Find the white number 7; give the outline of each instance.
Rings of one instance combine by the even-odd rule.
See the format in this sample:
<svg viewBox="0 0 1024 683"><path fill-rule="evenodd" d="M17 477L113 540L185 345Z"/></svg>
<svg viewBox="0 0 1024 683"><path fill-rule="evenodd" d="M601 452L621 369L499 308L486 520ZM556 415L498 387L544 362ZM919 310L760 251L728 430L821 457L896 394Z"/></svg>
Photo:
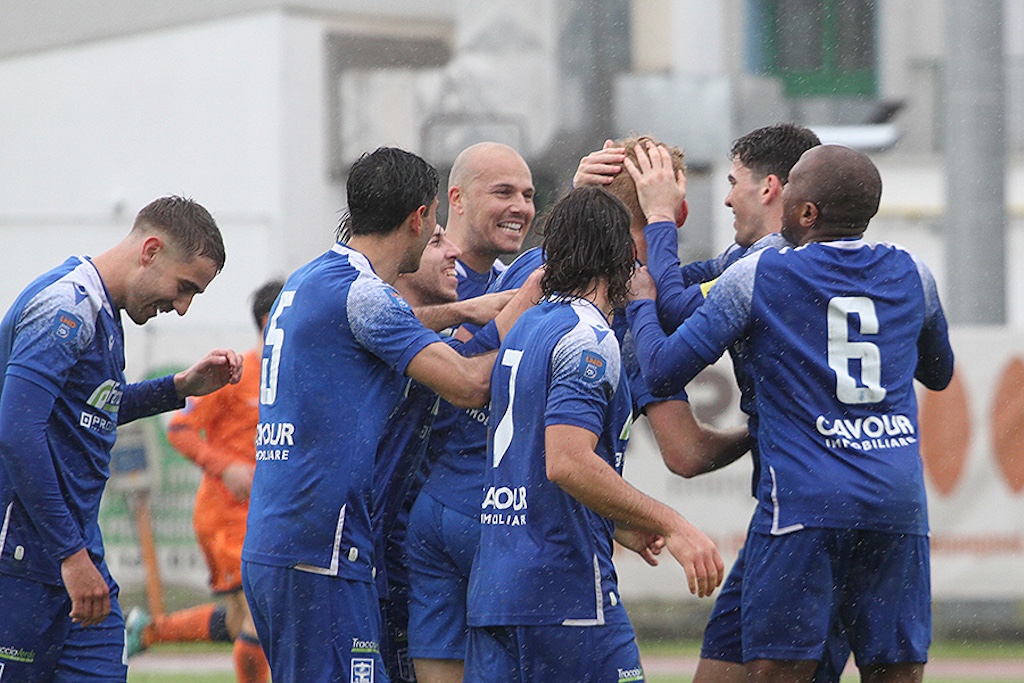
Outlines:
<svg viewBox="0 0 1024 683"><path fill-rule="evenodd" d="M523 355L523 350L506 349L501 360L502 365L511 368L508 390L508 403L504 414L494 432L493 449L494 450L492 467L496 468L500 463L512 441L514 431L513 416L513 407L515 395L515 387L518 368Z"/></svg>

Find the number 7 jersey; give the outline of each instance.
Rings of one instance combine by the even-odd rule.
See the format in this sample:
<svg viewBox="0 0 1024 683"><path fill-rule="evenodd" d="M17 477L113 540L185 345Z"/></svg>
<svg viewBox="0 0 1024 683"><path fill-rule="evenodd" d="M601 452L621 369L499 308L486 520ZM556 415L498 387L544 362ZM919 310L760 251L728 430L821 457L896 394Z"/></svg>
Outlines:
<svg viewBox="0 0 1024 683"><path fill-rule="evenodd" d="M470 580L467 617L471 626L560 624L582 626L625 622L627 618L618 598L615 572L611 562L613 522L591 511L546 477L545 429L552 425L570 425L597 434L596 453L620 474L631 422L631 400L621 365L618 343L603 314L587 300L547 300L523 314L504 340L491 379L491 416L484 497L480 509L481 537Z"/></svg>

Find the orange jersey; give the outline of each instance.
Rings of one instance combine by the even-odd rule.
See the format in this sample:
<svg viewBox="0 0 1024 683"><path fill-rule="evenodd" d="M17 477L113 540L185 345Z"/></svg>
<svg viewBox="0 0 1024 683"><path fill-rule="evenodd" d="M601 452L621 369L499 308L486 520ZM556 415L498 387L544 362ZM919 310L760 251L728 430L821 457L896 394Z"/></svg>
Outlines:
<svg viewBox="0 0 1024 683"><path fill-rule="evenodd" d="M254 349L243 355L243 376L238 384L229 384L208 395L189 399L187 406L173 416L168 426L167 437L171 445L202 468L203 474L196 496L193 514L193 523L199 543L210 565L214 591L229 590L239 579L236 565L240 560L248 503L237 501L219 477L229 464L238 462L255 466L255 438L259 414L260 354Z"/></svg>

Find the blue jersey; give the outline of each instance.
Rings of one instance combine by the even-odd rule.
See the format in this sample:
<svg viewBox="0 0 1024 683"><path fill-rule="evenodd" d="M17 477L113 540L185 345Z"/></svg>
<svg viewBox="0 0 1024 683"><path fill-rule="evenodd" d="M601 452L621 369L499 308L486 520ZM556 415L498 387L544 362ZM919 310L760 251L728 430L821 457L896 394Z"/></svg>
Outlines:
<svg viewBox="0 0 1024 683"><path fill-rule="evenodd" d="M405 525L411 505L410 500L422 485L423 472L422 467L427 444L441 399L433 390L409 378L402 399L388 419L384 434L381 438L374 467L374 494L371 521L375 534L376 583L381 599L389 596L388 580L392 573L400 574L399 580L404 580L401 551ZM390 555L387 551L389 546L395 549Z"/></svg>
<svg viewBox="0 0 1024 683"><path fill-rule="evenodd" d="M110 452L116 437L116 426L137 417L183 406L173 388L173 377L126 386L124 371L124 340L120 318L93 263L84 257L73 257L35 280L21 293L0 324L0 363L5 370L0 386L24 380L53 396L53 403L47 415L29 415L36 406L16 406L17 415L3 415L4 421L38 419L46 424L37 444L27 444L15 451L0 450L0 572L60 586L60 561L85 547L95 562L101 562L104 554L98 519L100 500L109 472Z"/></svg>
<svg viewBox="0 0 1024 683"><path fill-rule="evenodd" d="M488 413L487 407L462 409L442 400L428 446L427 461L431 471L421 491L465 515L475 516L479 505L484 467ZM464 300L482 295L506 268L502 262L496 261L487 273L478 273L457 261L458 284L458 300ZM469 329L475 331L475 326L465 325Z"/></svg>
<svg viewBox="0 0 1024 683"><path fill-rule="evenodd" d="M257 465L253 484L243 560L305 570L356 580L371 582L374 545L370 519L373 502L374 463L385 422L401 398L405 382L403 374L410 360L429 344L443 341L437 334L423 327L397 291L377 276L365 256L343 244L336 244L330 251L290 275L270 315L263 348L259 423L256 444Z"/></svg>
<svg viewBox="0 0 1024 683"><path fill-rule="evenodd" d="M756 436L762 467L757 487L758 504L751 527L756 532L780 534L806 527L854 528L897 533L926 534L927 518L913 378L940 389L952 374L953 355L933 276L921 262L901 248L857 239L805 245L797 249L764 250L736 262L721 277L698 312L666 340L658 325L652 302L634 302L628 308L645 372L657 390L669 391L718 358L726 347L745 337L759 420Z"/></svg>
<svg viewBox="0 0 1024 683"><path fill-rule="evenodd" d="M748 248L734 243L716 258L679 267L677 230L673 223L659 222L645 226L649 270L657 285L657 310L662 327L669 333L673 331L696 311L714 282L724 269L739 259L767 248L780 249L792 245L779 233L772 233L763 237ZM741 338L729 347L734 374L740 394L740 408L748 417L747 426L749 434L756 436L758 424L753 379L745 340ZM757 480L761 477L756 437L751 446L753 465L752 494L756 495ZM694 284L693 279L699 277L709 277L708 281Z"/></svg>
<svg viewBox="0 0 1024 683"><path fill-rule="evenodd" d="M652 395L646 381L642 375L636 356L635 345L629 330L623 311L616 311L612 324L612 328L620 345L620 355L624 372L629 384L634 413L638 414L644 411L647 405L667 399L657 398ZM545 256L541 247L535 247L525 252L516 259L492 286L491 291L504 291L522 286L532 272L544 264ZM688 395L682 387L671 399L688 402Z"/></svg>
<svg viewBox="0 0 1024 683"><path fill-rule="evenodd" d="M632 419L629 390L622 373L617 340L599 310L587 300L546 301L523 314L504 340L491 379L491 407L494 420L490 434L485 494L478 510L481 522L480 546L474 562L469 591L468 616L470 626L559 624L581 626L626 621L618 599L617 580L612 561L613 522L589 510L546 477L545 428L552 425L572 425L597 434L596 453L620 474Z"/></svg>

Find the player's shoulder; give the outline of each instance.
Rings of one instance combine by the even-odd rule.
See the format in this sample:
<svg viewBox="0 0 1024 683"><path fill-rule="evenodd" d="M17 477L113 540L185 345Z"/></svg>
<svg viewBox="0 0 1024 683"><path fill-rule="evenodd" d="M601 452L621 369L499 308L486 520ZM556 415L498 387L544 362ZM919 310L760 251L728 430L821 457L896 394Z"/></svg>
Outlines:
<svg viewBox="0 0 1024 683"><path fill-rule="evenodd" d="M488 291L494 292L499 291L504 291L522 286L533 271L544 264L544 256L542 247L537 246L527 250L521 254L506 268L499 274L490 287Z"/></svg>
<svg viewBox="0 0 1024 683"><path fill-rule="evenodd" d="M114 312L101 279L94 266L86 258L72 257L60 266L37 278L23 294L20 325L24 328L52 332L57 338L67 341L89 337L95 329L97 316L104 310L113 319Z"/></svg>
<svg viewBox="0 0 1024 683"><path fill-rule="evenodd" d="M556 371L578 373L583 380L592 383L607 380L612 386L616 386L621 368L621 352L617 338L604 315L591 302L578 299L568 303L560 311L564 319L564 330L555 346L552 361Z"/></svg>

